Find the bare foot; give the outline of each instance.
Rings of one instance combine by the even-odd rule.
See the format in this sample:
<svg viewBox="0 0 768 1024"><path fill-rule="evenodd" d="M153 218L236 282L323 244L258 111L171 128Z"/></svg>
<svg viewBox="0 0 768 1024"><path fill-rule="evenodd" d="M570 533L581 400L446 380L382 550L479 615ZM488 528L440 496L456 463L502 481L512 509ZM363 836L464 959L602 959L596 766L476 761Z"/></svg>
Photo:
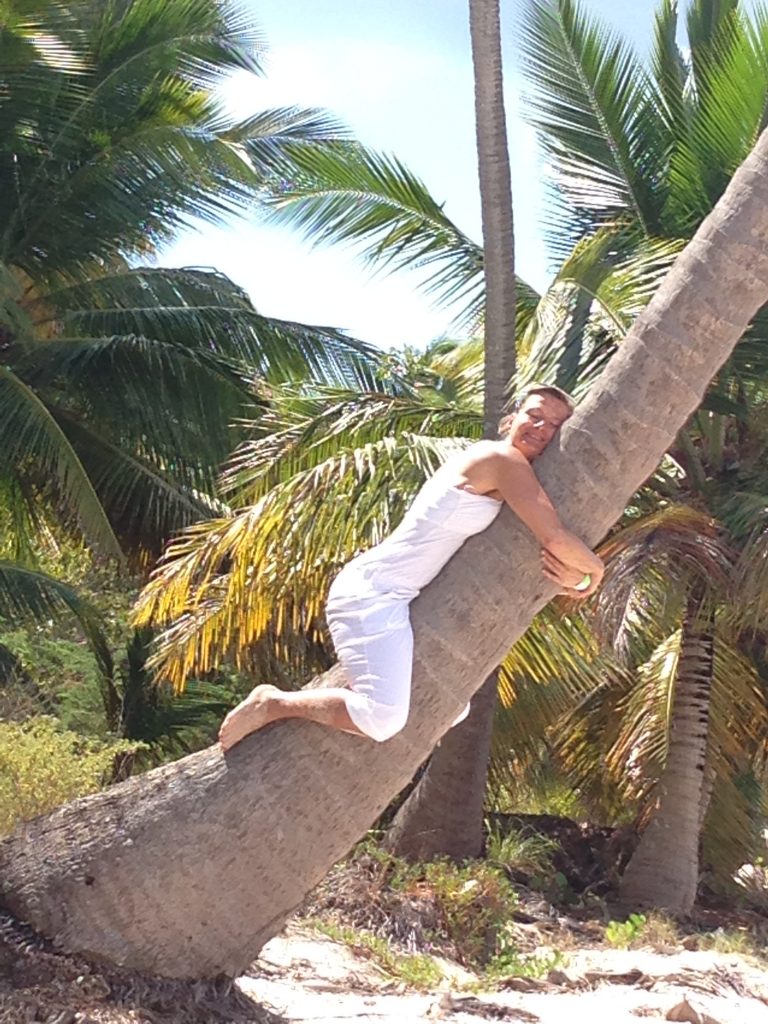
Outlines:
<svg viewBox="0 0 768 1024"><path fill-rule="evenodd" d="M219 730L219 738L222 748L226 751L239 742L247 735L263 727L274 719L275 704L274 696L282 691L268 683L255 688L243 701L227 714Z"/></svg>

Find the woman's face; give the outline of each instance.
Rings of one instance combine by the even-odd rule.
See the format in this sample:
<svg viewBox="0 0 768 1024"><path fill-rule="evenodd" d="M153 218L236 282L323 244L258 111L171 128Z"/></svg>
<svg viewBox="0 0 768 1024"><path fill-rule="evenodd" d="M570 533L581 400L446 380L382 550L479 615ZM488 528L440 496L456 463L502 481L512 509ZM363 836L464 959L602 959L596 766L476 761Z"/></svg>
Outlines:
<svg viewBox="0 0 768 1024"><path fill-rule="evenodd" d="M571 414L569 407L562 401L553 395L541 394L532 394L526 398L511 423L508 436L510 443L522 453L530 462L541 454L552 439L559 428Z"/></svg>

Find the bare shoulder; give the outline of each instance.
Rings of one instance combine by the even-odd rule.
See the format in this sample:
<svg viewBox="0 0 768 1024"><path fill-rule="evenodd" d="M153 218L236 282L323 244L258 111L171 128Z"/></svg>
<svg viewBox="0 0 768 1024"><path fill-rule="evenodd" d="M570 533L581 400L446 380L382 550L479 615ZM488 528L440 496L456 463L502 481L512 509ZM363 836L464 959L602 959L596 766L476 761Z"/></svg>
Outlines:
<svg viewBox="0 0 768 1024"><path fill-rule="evenodd" d="M492 465L497 472L505 472L514 471L518 468L530 470L530 463L520 451L505 441L482 442L487 445L482 454L482 458L488 465Z"/></svg>
<svg viewBox="0 0 768 1024"><path fill-rule="evenodd" d="M502 453L502 449L506 442L489 440L478 441L470 445L463 453L467 464L475 465L494 460Z"/></svg>

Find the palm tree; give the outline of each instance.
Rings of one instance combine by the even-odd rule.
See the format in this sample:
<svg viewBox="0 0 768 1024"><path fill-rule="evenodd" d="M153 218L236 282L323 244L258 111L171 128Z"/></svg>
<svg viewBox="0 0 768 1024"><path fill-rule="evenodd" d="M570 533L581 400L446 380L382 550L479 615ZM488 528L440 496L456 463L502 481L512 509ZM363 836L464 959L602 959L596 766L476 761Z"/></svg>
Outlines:
<svg viewBox="0 0 768 1024"><path fill-rule="evenodd" d="M253 206L268 175L290 173L290 153L344 138L335 121L312 110L271 110L236 123L219 109L213 90L234 68L259 73L261 44L253 22L234 4L200 0L152 0L104 5L81 2L6 5L0 55L5 73L0 119L0 430L4 439L0 479L18 507L18 536L33 532L41 497L68 516L99 553L147 564L171 532L215 510L211 497L218 465L234 444L232 421L252 405L253 378L282 379L311 372L335 382L370 384L375 359L370 350L337 331L261 317L247 296L222 274L202 269L169 270L138 266L194 217L217 221Z"/></svg>
<svg viewBox="0 0 768 1024"><path fill-rule="evenodd" d="M680 246L712 208L732 173L763 129L766 90L766 12L758 8L748 17L737 3L694 0L687 16L688 56L677 44L678 10L674 0L662 0L656 13L654 43L648 66L642 64L629 48L569 0L532 0L522 42L532 84L531 117L548 154L557 201L550 220L555 251L588 234L605 238L604 253L583 293L591 304L602 279L633 252L650 244ZM692 625L699 602L694 588L689 595L689 616L683 623L683 647L670 734L674 738L660 788L658 819L652 819L622 884L623 897L631 904L653 904L684 913L690 910L697 891L700 835L710 796L704 765L716 755L707 726L714 660L688 657L689 639L706 652L713 641L713 626ZM720 518L733 483L727 448L745 443L746 400L750 391L765 384L766 310L759 310L747 334L714 382L693 421L679 432L671 452L683 477L673 489L673 495Z"/></svg>
<svg viewBox="0 0 768 1024"><path fill-rule="evenodd" d="M484 437L495 438L515 371L517 290L515 276L512 194L504 103L499 0L469 0L469 16L474 75L476 132L483 233L483 264L485 291L484 328ZM446 854L461 859L478 856L484 844L483 822L494 713L497 700L497 673L493 671L474 697L468 718L443 738L416 786L393 820L387 838L388 846L399 855L423 860Z"/></svg>
<svg viewBox="0 0 768 1024"><path fill-rule="evenodd" d="M509 795L529 786L543 764L578 797L590 820L644 826L657 819L656 808L661 793L661 825L671 801L678 809L673 828L666 821L665 856L672 847L676 888L688 887L691 903L699 881L699 839L701 835L709 883L728 890L740 865L760 854L765 806L760 794L768 722L761 666L755 655L755 619L748 615L750 595L759 581L761 563L754 544L764 543L761 529L739 554L733 530L687 505L662 502L648 489L644 498L656 511L625 518L623 526L599 549L608 567L595 614L568 615L548 624L550 656L541 664L515 645L501 684L502 708L495 735L492 786ZM681 702L685 708L684 721L693 716L695 742L673 742ZM697 839L692 847L678 837L691 830ZM593 632L596 623L606 643L600 647ZM682 828L688 817L696 818L694 827ZM525 637L541 644L533 629ZM692 785L700 797L690 803ZM634 909L644 902L625 900Z"/></svg>
<svg viewBox="0 0 768 1024"><path fill-rule="evenodd" d="M57 811L0 844L0 892L3 905L67 948L97 952L101 958L161 974L196 976L236 970L246 964L329 867L371 823L420 762L553 591L541 582L536 547L510 514L503 513L486 533L469 541L413 605L416 646L413 711L405 731L388 744L377 745L306 723L286 721L247 739L224 758L219 750L203 751ZM626 500L652 471L768 293L768 133L758 143L572 420L564 428L560 447L542 455L540 477L567 523L594 544L621 514ZM338 682L335 668L324 681Z"/></svg>

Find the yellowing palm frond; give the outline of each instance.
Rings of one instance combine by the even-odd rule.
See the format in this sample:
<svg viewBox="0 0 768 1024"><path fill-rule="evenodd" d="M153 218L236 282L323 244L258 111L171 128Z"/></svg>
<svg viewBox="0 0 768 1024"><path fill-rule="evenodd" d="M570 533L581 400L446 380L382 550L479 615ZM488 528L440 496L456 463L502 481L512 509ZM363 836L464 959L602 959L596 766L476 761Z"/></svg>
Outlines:
<svg viewBox="0 0 768 1024"><path fill-rule="evenodd" d="M343 450L276 483L258 502L229 519L211 521L188 529L170 548L138 602L135 622L166 625L153 664L179 688L191 669L205 671L229 655L239 664L247 664L248 649L271 629L278 643L281 636L305 634L311 638L321 632L324 601L331 580L342 564L392 531L427 473L465 442L461 439L428 437L407 433Z"/></svg>

